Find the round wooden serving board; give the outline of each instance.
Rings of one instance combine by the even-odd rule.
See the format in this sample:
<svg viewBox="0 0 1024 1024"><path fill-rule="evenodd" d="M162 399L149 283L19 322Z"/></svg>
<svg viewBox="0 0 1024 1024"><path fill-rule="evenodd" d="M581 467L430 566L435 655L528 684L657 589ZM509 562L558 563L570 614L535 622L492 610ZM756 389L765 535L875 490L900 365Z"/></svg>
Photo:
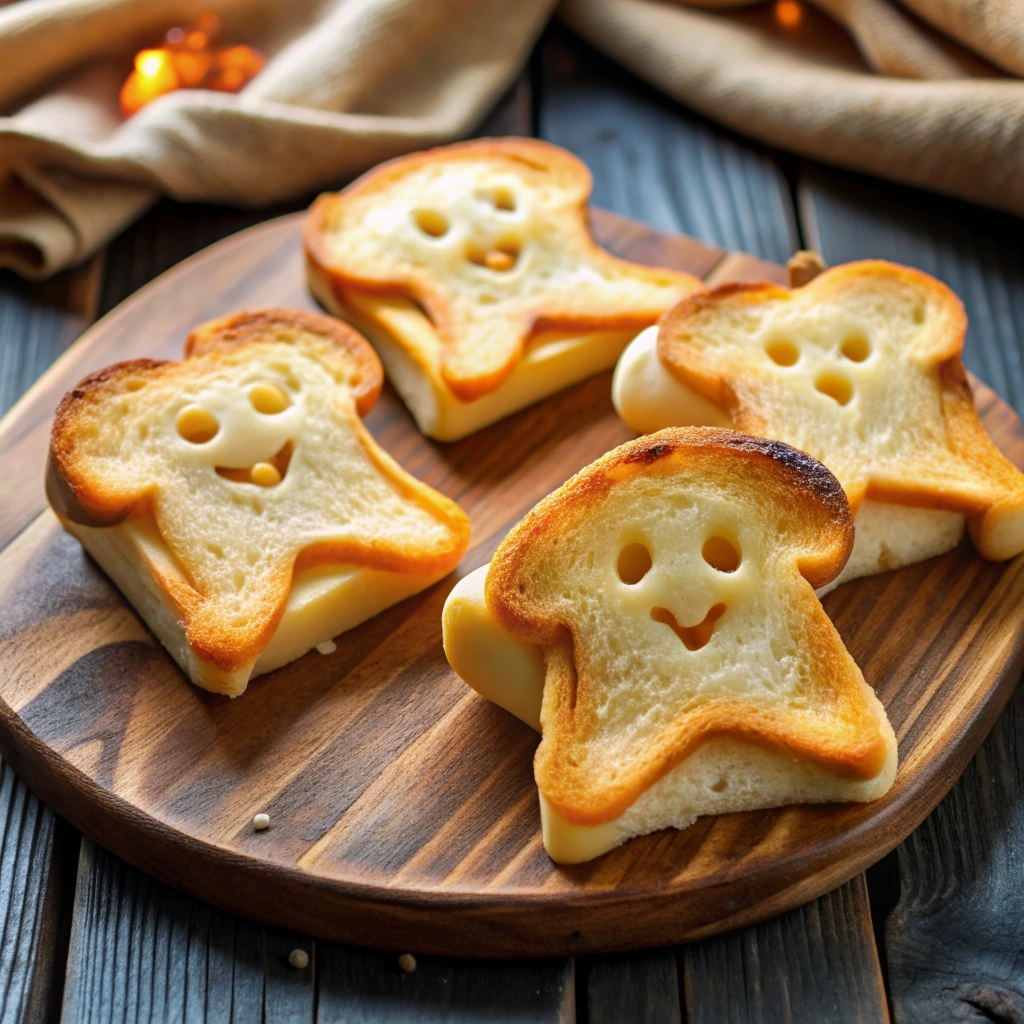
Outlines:
<svg viewBox="0 0 1024 1024"><path fill-rule="evenodd" d="M613 413L607 372L454 445L426 441L388 388L367 423L376 437L409 471L460 502L473 521L473 545L454 575L339 638L334 655L312 654L252 684L235 702L191 686L123 599L46 509L41 487L49 418L61 394L89 370L140 355L175 358L192 326L228 311L274 305L315 308L304 286L298 216L261 225L212 247L159 278L92 328L0 425L0 750L37 793L91 837L148 872L229 910L328 938L387 948L475 956L587 953L679 942L765 918L824 893L881 857L917 826L966 766L1017 682L1024 659L1024 562L985 564L967 543L940 559L846 585L824 601L844 640L886 707L899 739L901 767L890 794L876 803L796 807L702 819L691 828L639 838L588 864L570 868L553 865L542 849L532 763L537 735L463 685L445 664L440 635L441 605L457 577L486 562L509 526L574 472L632 435ZM624 256L677 266L712 280L782 276L781 268L596 212L595 226L604 243ZM1024 466L1024 428L1007 406L981 385L976 392L984 421L1004 452ZM256 834L251 823L255 812L270 813L270 830Z"/></svg>

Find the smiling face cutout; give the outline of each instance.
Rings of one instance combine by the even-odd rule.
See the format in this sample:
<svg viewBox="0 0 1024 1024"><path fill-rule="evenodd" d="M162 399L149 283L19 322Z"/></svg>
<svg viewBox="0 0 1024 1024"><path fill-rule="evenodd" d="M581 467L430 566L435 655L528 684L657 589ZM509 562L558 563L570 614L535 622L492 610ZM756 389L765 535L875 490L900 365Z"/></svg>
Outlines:
<svg viewBox="0 0 1024 1024"><path fill-rule="evenodd" d="M630 442L590 466L535 508L506 538L491 563L486 585L487 607L505 629L545 649L546 675L541 722L544 736L534 765L538 785L547 802L569 823L594 826L617 818L643 793L711 736L727 736L808 759L845 778L872 778L883 768L891 734L881 709L812 592L840 572L854 540L849 508L837 481L821 465L784 445L719 430L676 428Z"/></svg>
<svg viewBox="0 0 1024 1024"><path fill-rule="evenodd" d="M442 573L455 566L469 539L468 520L456 505L406 474L373 441L359 419L374 403L381 385L380 365L366 341L338 322L289 309L227 317L198 328L189 338L183 363L140 361L110 367L85 380L61 401L51 441L51 501L66 519L92 527L114 525L132 517L150 517L176 565L159 579L196 655L226 672L253 662L269 641L287 602L294 568L309 565L350 565L401 573Z"/></svg>
<svg viewBox="0 0 1024 1024"><path fill-rule="evenodd" d="M684 300L663 319L658 336L658 355L665 366L689 388L710 400L729 415L736 429L781 440L824 462L840 480L855 511L864 499L966 513L978 551L988 558L1005 559L1024 549L1024 477L996 449L978 420L960 358L966 323L961 304L945 285L920 272L876 260L833 268L795 291L768 284L731 285Z"/></svg>
<svg viewBox="0 0 1024 1024"><path fill-rule="evenodd" d="M339 195L321 197L309 213L304 239L310 261L339 286L410 297L423 307L441 339L441 375L452 392L466 402L495 390L516 366L534 327L589 331L639 328L652 323L682 295L702 287L701 281L687 274L637 265L616 259L596 245L589 231L586 208L592 182L584 165L565 150L535 140L505 139L462 144L402 158L376 169Z"/></svg>

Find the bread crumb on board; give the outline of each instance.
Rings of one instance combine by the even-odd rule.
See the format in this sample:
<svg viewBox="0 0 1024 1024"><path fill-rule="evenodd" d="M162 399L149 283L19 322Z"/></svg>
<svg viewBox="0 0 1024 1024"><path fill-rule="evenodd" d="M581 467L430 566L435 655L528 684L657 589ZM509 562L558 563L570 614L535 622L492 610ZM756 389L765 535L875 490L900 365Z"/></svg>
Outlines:
<svg viewBox="0 0 1024 1024"><path fill-rule="evenodd" d="M316 645L316 650L323 655L328 655L334 653L337 649L337 644L332 640L327 640Z"/></svg>
<svg viewBox="0 0 1024 1024"><path fill-rule="evenodd" d="M398 957L398 963L402 971L406 973L411 973L415 971L417 967L417 963L415 958L412 954L404 953Z"/></svg>
<svg viewBox="0 0 1024 1024"><path fill-rule="evenodd" d="M267 829L270 824L270 818L268 814L264 813L257 813L253 819L253 827L255 831L261 831Z"/></svg>
<svg viewBox="0 0 1024 1024"><path fill-rule="evenodd" d="M293 968L300 969L305 969L309 963L309 956L307 952L300 948L295 948L290 953L288 959L289 963Z"/></svg>

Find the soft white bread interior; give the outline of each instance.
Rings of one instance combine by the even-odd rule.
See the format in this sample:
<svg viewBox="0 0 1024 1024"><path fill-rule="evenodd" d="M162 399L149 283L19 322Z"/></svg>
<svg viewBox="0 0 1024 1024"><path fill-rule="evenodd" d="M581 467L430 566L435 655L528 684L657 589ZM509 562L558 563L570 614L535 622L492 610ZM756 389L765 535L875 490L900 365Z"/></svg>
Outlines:
<svg viewBox="0 0 1024 1024"><path fill-rule="evenodd" d="M201 326L188 338L184 362L141 360L112 366L87 378L63 398L53 426L47 493L58 515L114 580L193 681L208 689L237 696L251 676L277 667L440 578L455 566L468 544L469 522L457 505L405 473L370 437L360 419L376 401L382 378L380 363L368 344L351 329L331 319L286 309L233 315Z"/></svg>
<svg viewBox="0 0 1024 1024"><path fill-rule="evenodd" d="M539 504L507 537L490 564L458 582L442 614L445 652L454 670L479 692L543 732L535 763L545 846L552 858L565 864L587 860L636 835L668 827L684 827L701 815L803 802L871 800L887 792L896 772L896 741L883 711L812 593L839 573L853 542L849 511L838 484L820 465L785 446L720 430L668 430L617 448Z"/></svg>
<svg viewBox="0 0 1024 1024"><path fill-rule="evenodd" d="M819 596L850 580L900 568L947 552L960 543L966 524L965 513L939 508L918 507L864 498L854 511L855 541L849 560L838 577L819 591ZM613 404L626 423L639 433L649 433L670 426L732 426L731 416L669 371L657 352L658 326L652 326L639 334L627 347L616 366L612 387Z"/></svg>
<svg viewBox="0 0 1024 1024"><path fill-rule="evenodd" d="M339 194L321 196L309 211L304 234L310 286L326 308L361 324L373 323L406 358L395 382L421 422L451 438L461 429L457 401L474 405L465 422L488 422L612 364L610 352L702 283L693 275L621 261L596 245L588 223L589 172L577 158L556 146L530 139L484 139L416 154L382 165ZM452 422L436 424L426 406L432 399ZM513 376L531 358L546 365ZM562 345L562 353L539 353L552 345ZM397 367L395 354L383 357Z"/></svg>

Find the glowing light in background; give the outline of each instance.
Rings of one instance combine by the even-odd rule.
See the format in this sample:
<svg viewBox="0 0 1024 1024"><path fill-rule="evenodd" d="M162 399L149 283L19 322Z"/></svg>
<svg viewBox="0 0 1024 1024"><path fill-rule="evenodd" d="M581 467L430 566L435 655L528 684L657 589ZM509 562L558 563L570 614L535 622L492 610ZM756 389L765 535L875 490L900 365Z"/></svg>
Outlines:
<svg viewBox="0 0 1024 1024"><path fill-rule="evenodd" d="M794 0L777 0L775 7L775 17L778 23L785 28L790 29L798 27L802 19L803 13L800 4Z"/></svg>
<svg viewBox="0 0 1024 1024"><path fill-rule="evenodd" d="M174 27L167 32L162 47L140 50L135 57L133 70L123 85L120 95L122 114L129 117L160 96L181 88L200 88L226 92L238 92L265 66L266 59L260 51L245 45L217 47L220 24L215 14L202 14L194 26Z"/></svg>

